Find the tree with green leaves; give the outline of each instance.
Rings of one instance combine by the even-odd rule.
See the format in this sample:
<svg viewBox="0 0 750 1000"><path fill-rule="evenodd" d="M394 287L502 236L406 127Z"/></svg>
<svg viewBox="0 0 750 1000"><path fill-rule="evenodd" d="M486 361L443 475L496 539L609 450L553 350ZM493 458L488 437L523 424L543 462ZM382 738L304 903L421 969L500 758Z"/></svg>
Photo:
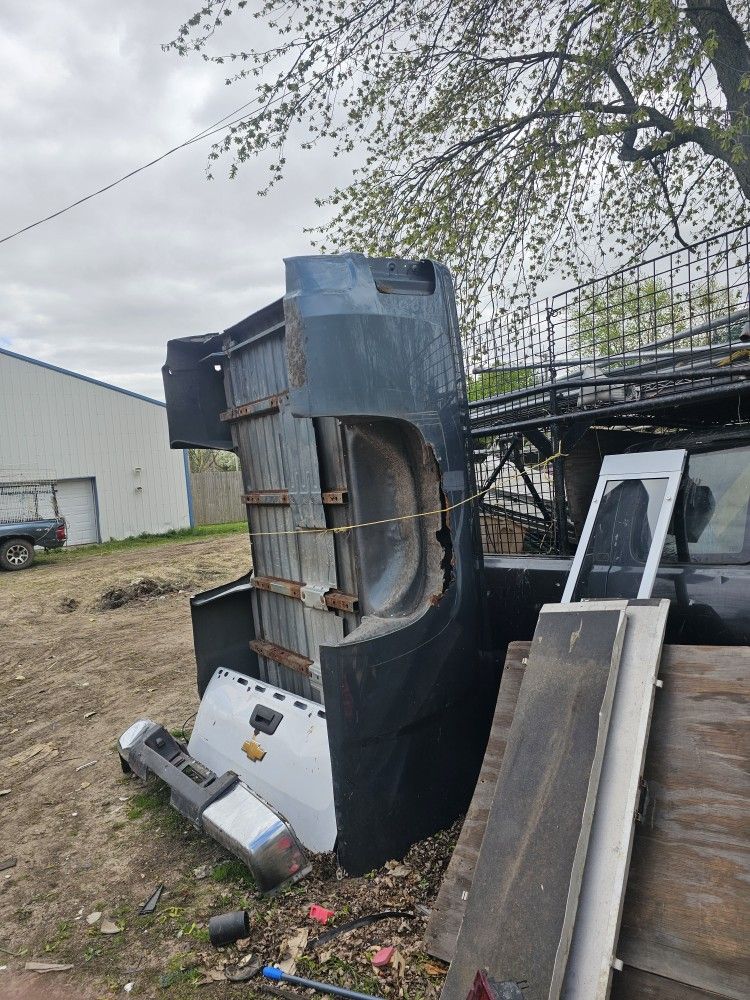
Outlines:
<svg viewBox="0 0 750 1000"><path fill-rule="evenodd" d="M231 66L226 83L252 87L254 94L210 153L209 174L223 154L229 157L231 174L257 154L271 155L270 184L283 179L286 147L294 141L308 148L325 142L333 156L358 152L364 160L347 187L328 192L321 177L320 200L334 207L334 217L321 239L323 249L433 257L447 262L456 274L463 307L471 312L480 302L509 300L515 288L528 291L551 274L579 278L606 259L626 263L669 238L686 245L701 236L748 221L750 211L750 4L743 0L445 0L257 0L207 0L166 48ZM232 26L241 18L254 18L260 34L276 38L271 46L232 51Z"/></svg>

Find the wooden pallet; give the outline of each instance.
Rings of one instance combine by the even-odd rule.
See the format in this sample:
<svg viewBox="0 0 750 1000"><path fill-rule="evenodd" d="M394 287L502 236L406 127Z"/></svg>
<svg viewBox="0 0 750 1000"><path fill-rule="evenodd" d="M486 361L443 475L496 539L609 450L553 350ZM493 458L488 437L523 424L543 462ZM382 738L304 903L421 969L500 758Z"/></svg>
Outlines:
<svg viewBox="0 0 750 1000"><path fill-rule="evenodd" d="M665 686L657 694L645 769L651 795L646 814L636 833L618 952L626 967L614 977L612 1000L658 997L667 1000L701 1000L712 996L743 1000L750 995L750 808L750 734L747 721L750 702L750 647L664 646L660 676ZM520 686L528 643L510 644L487 751L470 809L427 927L426 951L447 962L452 960Z"/></svg>

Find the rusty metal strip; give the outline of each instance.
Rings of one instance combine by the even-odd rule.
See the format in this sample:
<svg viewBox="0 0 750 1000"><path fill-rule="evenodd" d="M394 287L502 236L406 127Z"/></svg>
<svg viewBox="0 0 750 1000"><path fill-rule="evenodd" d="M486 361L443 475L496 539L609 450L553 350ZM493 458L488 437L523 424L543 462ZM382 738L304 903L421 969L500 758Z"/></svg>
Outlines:
<svg viewBox="0 0 750 1000"><path fill-rule="evenodd" d="M251 649L259 655L289 668L305 676L309 676L311 666L314 661L307 657L278 645L264 640L256 639L250 641L249 645Z"/></svg>
<svg viewBox="0 0 750 1000"><path fill-rule="evenodd" d="M348 491L344 489L337 489L339 490L324 491L321 495L323 505L342 505L348 503Z"/></svg>
<svg viewBox="0 0 750 1000"><path fill-rule="evenodd" d="M290 503L289 490L275 490L253 491L243 495L242 500L245 504L256 505L279 505L288 506ZM324 491L321 496L323 505L342 505L348 502L348 494L346 490Z"/></svg>
<svg viewBox="0 0 750 1000"><path fill-rule="evenodd" d="M251 417L259 417L279 412L281 402L287 395L287 391L271 395L236 406L220 413L220 420L226 422Z"/></svg>
<svg viewBox="0 0 750 1000"><path fill-rule="evenodd" d="M253 491L243 495L241 500L247 505L289 506L290 502L288 490L267 490L265 491Z"/></svg>
<svg viewBox="0 0 750 1000"><path fill-rule="evenodd" d="M274 577L254 576L252 579L253 585L256 589L274 593L294 599L301 600L303 584L298 582ZM356 612L359 608L357 596L331 589L323 597L328 610L337 610L347 612Z"/></svg>

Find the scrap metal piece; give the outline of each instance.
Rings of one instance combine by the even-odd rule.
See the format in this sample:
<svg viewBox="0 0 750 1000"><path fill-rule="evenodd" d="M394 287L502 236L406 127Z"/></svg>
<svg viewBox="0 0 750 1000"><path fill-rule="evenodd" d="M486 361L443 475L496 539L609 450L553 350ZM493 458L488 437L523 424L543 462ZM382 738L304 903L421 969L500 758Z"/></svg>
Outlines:
<svg viewBox="0 0 750 1000"><path fill-rule="evenodd" d="M252 491L242 496L242 502L247 505L266 506L289 506L290 502L289 494L288 490L282 489L277 490Z"/></svg>
<svg viewBox="0 0 750 1000"><path fill-rule="evenodd" d="M669 599L628 602L625 611L628 622L600 779L574 930L563 987L565 1000L608 1000L612 979L612 960L616 952L641 786L641 777L650 727L655 688L669 608ZM583 604L586 609L605 608L622 602L602 601Z"/></svg>
<svg viewBox="0 0 750 1000"><path fill-rule="evenodd" d="M208 687L197 714L188 749L191 756L200 760L216 774L232 771L263 801L271 802L277 813L286 819L305 848L315 853L333 851L337 835L326 712L320 704L269 684L222 668L217 670ZM241 749L242 743L253 736L268 752L262 761L250 761Z"/></svg>
<svg viewBox="0 0 750 1000"><path fill-rule="evenodd" d="M243 783L238 782L229 792L209 805L202 814L203 829L210 836L242 860L251 871L260 891L265 894L272 894L304 877L310 870L310 866L293 831L286 821L261 800Z"/></svg>
<svg viewBox="0 0 750 1000"><path fill-rule="evenodd" d="M251 581L254 588L288 597L292 599L304 600L303 590L307 588L305 584L290 580L266 576L252 576ZM345 593L334 589L326 589L324 593L324 606L321 610L338 610L351 613L357 611L359 606L358 598L354 595Z"/></svg>
<svg viewBox="0 0 750 1000"><path fill-rule="evenodd" d="M274 394L233 407L220 413L220 420L224 422L233 421L244 418L257 417L273 414L279 411L281 400L285 398L286 392Z"/></svg>
<svg viewBox="0 0 750 1000"><path fill-rule="evenodd" d="M327 592L331 589L330 585L326 583L320 584L311 584L306 584L301 587L301 599L306 607L314 608L320 610L328 610L326 599Z"/></svg>
<svg viewBox="0 0 750 1000"><path fill-rule="evenodd" d="M313 661L299 653L282 647L277 644L254 638L249 644L253 651L266 658L283 665L301 674L308 675L310 667Z"/></svg>
<svg viewBox="0 0 750 1000"><path fill-rule="evenodd" d="M160 883L149 898L138 911L138 915L143 916L152 914L155 911L164 889L164 885Z"/></svg>
<svg viewBox="0 0 750 1000"><path fill-rule="evenodd" d="M335 490L323 491L321 495L322 501L324 505L342 505L348 503L348 491L345 489Z"/></svg>
<svg viewBox="0 0 750 1000"><path fill-rule="evenodd" d="M170 803L197 828L210 835L248 866L260 891L269 895L304 876L310 869L296 835L288 823L231 771L219 776L190 754L165 728L147 720L140 720L128 729L120 739L118 748L124 766L144 779L151 774L163 779L171 790Z"/></svg>

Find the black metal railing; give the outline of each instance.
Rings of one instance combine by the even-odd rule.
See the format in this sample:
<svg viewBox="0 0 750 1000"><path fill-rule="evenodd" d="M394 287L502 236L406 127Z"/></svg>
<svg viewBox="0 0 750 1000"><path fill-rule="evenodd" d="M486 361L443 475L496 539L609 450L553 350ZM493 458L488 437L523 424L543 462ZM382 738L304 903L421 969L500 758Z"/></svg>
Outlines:
<svg viewBox="0 0 750 1000"><path fill-rule="evenodd" d="M744 409L750 384L750 227L743 227L624 269L517 309L478 327L464 342L471 430L476 446L478 485L491 486L481 505L482 536L486 552L534 551L565 555L574 547L576 533L566 501L565 458L591 427L657 431L733 423L748 418Z"/></svg>

